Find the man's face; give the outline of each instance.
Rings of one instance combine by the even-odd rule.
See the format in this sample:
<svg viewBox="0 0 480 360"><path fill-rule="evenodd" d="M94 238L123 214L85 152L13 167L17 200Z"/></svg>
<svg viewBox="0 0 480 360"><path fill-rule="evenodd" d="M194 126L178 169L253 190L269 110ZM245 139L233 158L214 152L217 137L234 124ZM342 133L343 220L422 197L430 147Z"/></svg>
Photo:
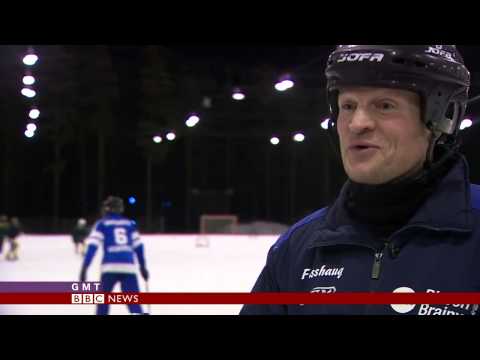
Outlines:
<svg viewBox="0 0 480 360"><path fill-rule="evenodd" d="M425 161L430 136L430 132L421 121L420 100L418 95L409 91L397 89L362 87L343 88L338 97L339 113L337 126L343 163L346 172L350 179L358 183L374 185L386 183L397 178L412 174L421 169Z"/></svg>

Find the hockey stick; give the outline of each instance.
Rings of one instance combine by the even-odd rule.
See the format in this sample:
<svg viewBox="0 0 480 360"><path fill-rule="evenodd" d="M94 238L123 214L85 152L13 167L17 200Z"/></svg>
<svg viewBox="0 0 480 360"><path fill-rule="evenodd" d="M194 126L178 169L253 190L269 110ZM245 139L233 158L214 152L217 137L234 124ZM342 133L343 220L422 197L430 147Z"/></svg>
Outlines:
<svg viewBox="0 0 480 360"><path fill-rule="evenodd" d="M148 280L145 280L145 288L147 293L149 293L149 284ZM151 304L146 304L147 306L147 311L150 316L151 314Z"/></svg>

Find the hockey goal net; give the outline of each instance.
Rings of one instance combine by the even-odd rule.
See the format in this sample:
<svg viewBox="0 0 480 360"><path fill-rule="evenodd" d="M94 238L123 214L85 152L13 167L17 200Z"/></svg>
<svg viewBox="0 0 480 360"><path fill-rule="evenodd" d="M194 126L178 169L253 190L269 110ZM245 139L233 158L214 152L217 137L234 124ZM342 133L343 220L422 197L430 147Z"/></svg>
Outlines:
<svg viewBox="0 0 480 360"><path fill-rule="evenodd" d="M196 246L199 247L209 247L209 239L208 235L215 234L231 234L235 233L238 223L238 216L234 215L217 215L205 214L200 216L200 234L197 239Z"/></svg>

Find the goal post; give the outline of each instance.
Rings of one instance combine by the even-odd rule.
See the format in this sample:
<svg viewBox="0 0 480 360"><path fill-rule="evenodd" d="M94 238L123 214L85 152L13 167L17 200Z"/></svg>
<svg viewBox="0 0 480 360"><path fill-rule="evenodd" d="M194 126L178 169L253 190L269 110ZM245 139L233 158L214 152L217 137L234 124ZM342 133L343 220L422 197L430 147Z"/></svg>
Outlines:
<svg viewBox="0 0 480 360"><path fill-rule="evenodd" d="M200 216L200 234L231 234L235 233L238 223L238 216L235 215L223 214L216 215L212 214L205 214Z"/></svg>
<svg viewBox="0 0 480 360"><path fill-rule="evenodd" d="M200 216L200 234L197 238L196 245L198 247L209 247L209 240L208 235L215 234L232 234L236 233L237 229L238 221L238 216L234 215L226 214L205 214Z"/></svg>

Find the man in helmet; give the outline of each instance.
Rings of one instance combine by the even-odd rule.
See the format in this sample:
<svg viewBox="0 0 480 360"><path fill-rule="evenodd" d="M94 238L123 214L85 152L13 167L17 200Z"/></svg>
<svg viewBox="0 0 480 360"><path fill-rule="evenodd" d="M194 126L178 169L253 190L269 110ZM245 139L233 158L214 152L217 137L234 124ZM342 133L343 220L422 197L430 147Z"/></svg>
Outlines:
<svg viewBox="0 0 480 360"><path fill-rule="evenodd" d="M103 217L95 223L86 241L87 249L80 275L80 281L85 281L87 277L87 270L99 246L101 246L104 252L101 268L101 290L106 293L111 292L116 284L120 282L122 292L139 292L139 286L136 274L139 264L140 272L146 282L149 277L149 273L146 267L144 252L144 246L140 238L135 222L123 216L124 208L123 200L115 196L109 196L102 204L101 212ZM97 306L97 315L107 315L110 307L106 304L102 304ZM136 304L127 305L130 312L136 314L143 313L140 305ZM135 254L138 261L138 265L135 263Z"/></svg>
<svg viewBox="0 0 480 360"><path fill-rule="evenodd" d="M89 235L89 230L87 225L87 221L83 218L77 219L77 223L75 227L72 232L72 239L74 243L75 249L75 253L78 254L84 254L84 242L85 238Z"/></svg>
<svg viewBox="0 0 480 360"><path fill-rule="evenodd" d="M457 134L466 109L470 78L461 56L454 45L339 45L330 56L326 68L328 102L331 110L330 130L335 137L348 180L333 204L312 214L291 227L270 249L265 266L253 288L253 292L306 292L321 293L344 292L471 292L480 290L480 273L477 268L480 257L480 188L469 183L468 165L458 150ZM244 305L240 314L408 314L425 315L448 314L474 314L479 307L475 305L344 305Z"/></svg>

